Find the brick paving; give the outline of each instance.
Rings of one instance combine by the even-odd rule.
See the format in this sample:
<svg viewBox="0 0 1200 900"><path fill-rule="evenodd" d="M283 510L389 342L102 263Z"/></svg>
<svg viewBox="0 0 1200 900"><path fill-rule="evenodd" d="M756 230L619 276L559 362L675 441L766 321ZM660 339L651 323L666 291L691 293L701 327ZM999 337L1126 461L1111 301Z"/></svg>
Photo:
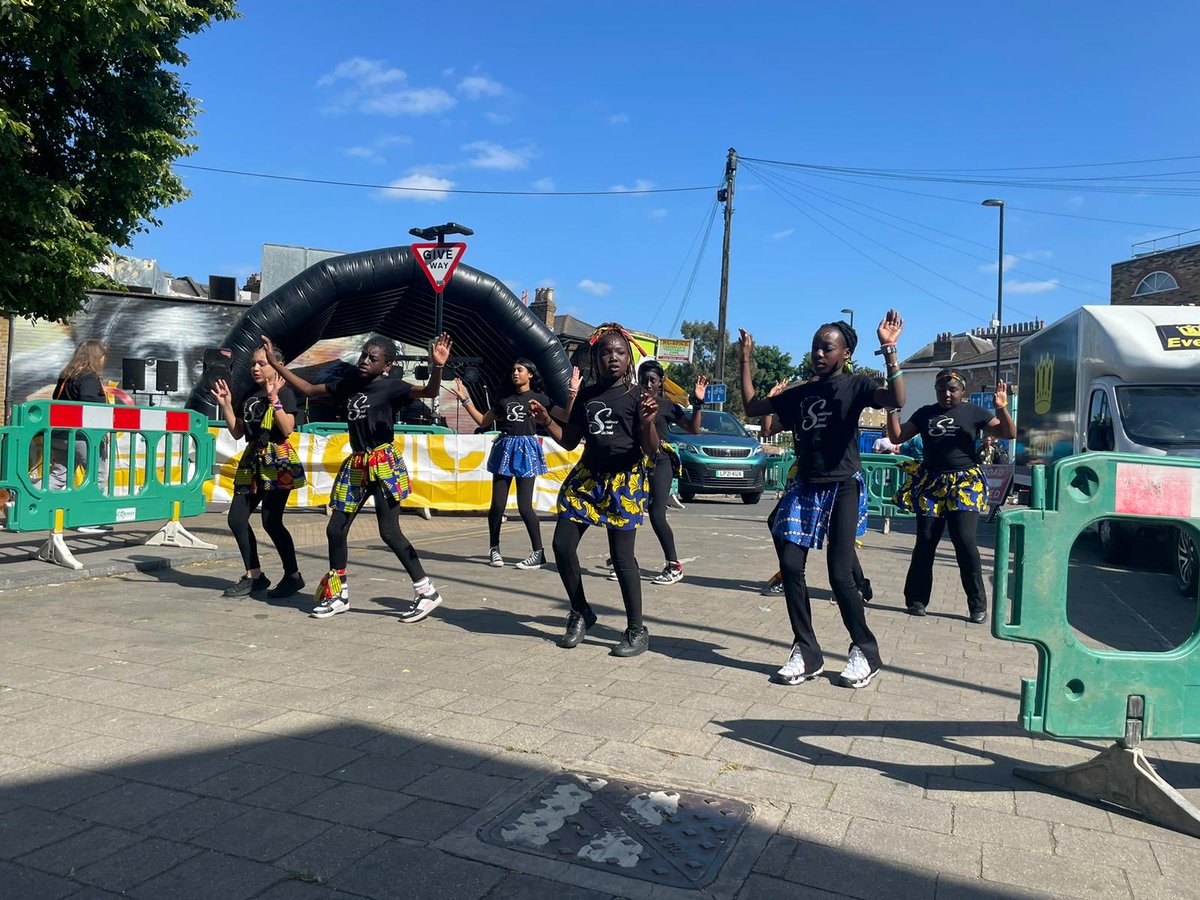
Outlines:
<svg viewBox="0 0 1200 900"><path fill-rule="evenodd" d="M228 536L208 562L55 585L56 570L31 568L43 585L0 592L0 894L17 898L454 898L590 900L648 896L646 883L617 884L579 870L566 882L469 858L458 851L471 819L523 782L563 766L746 799L774 814L738 900L807 897L1193 897L1200 872L1200 842L1120 813L1051 794L1012 776L1013 765L1074 763L1095 754L1102 743L1047 741L1016 725L1019 679L1034 674L1033 648L994 640L985 627L969 625L948 541L939 558L930 616L908 618L899 595L913 538L904 527L867 534L861 561L877 592L869 619L880 640L886 670L866 691L849 691L823 679L793 688L767 682L787 656L789 635L782 597L761 597L757 589L775 566L761 506L701 501L671 515L687 576L673 587L644 586L652 652L628 661L606 655L623 625L617 585L603 579L604 539L586 538L587 591L602 620L581 648L566 652L553 645L566 611L557 574L486 567L486 529L480 518L403 519L447 603L415 627L397 623L410 588L391 555L360 541L351 550L352 613L322 622L304 616L304 601L224 600L219 591L238 575ZM1110 641L1113 617L1123 615L1167 641L1187 613L1152 572L1145 603L1116 575L1080 570L1071 618L1089 640ZM846 639L827 592L823 554L813 554L811 572L817 628L834 673L845 663ZM1200 798L1200 747L1187 741L1148 745L1163 774L1194 801ZM322 518L296 515L305 573L313 584L323 569ZM521 526L515 521L504 532L510 564L525 554ZM646 575L660 563L649 529L638 538ZM153 557L151 548L98 548L97 552ZM207 539L221 533L219 515L197 523ZM1120 605L1090 603L1106 584Z"/></svg>

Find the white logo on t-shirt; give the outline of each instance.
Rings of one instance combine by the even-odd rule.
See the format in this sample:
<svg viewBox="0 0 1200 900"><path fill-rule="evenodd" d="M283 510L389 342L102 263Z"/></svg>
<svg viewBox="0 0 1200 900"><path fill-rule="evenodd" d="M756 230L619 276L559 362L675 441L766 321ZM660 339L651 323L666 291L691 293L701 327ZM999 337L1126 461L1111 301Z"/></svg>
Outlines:
<svg viewBox="0 0 1200 900"><path fill-rule="evenodd" d="M612 436L616 425L616 418L613 410L602 401L592 401L587 404L589 428L589 433L595 436Z"/></svg>
<svg viewBox="0 0 1200 900"><path fill-rule="evenodd" d="M247 400L244 409L244 420L247 421L259 422L262 418L264 410L262 398L254 397Z"/></svg>
<svg viewBox="0 0 1200 900"><path fill-rule="evenodd" d="M517 403L508 404L507 413L507 421L517 423L522 423L526 421L526 410L523 404Z"/></svg>
<svg viewBox="0 0 1200 900"><path fill-rule="evenodd" d="M953 417L944 415L929 419L928 434L932 437L938 437L957 433L959 430Z"/></svg>
<svg viewBox="0 0 1200 900"><path fill-rule="evenodd" d="M832 413L825 410L826 402L825 398L815 398L810 401L806 401L802 409L802 416L799 429L806 431L824 428L827 420Z"/></svg>
<svg viewBox="0 0 1200 900"><path fill-rule="evenodd" d="M363 393L356 393L349 398L347 409L347 421L355 421L365 418L368 413L369 405L367 396Z"/></svg>

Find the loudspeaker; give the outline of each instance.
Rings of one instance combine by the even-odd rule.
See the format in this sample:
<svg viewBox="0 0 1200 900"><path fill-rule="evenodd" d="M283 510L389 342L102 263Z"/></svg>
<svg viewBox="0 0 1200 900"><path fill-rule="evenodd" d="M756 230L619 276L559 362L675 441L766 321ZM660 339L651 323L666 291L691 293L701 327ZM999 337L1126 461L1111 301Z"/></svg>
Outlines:
<svg viewBox="0 0 1200 900"><path fill-rule="evenodd" d="M122 380L121 387L128 391L145 391L146 383L146 371L147 363L144 358L123 358L122 363Z"/></svg>
<svg viewBox="0 0 1200 900"><path fill-rule="evenodd" d="M179 365L178 361L158 359L156 370L156 391L173 394L179 390Z"/></svg>
<svg viewBox="0 0 1200 900"><path fill-rule="evenodd" d="M234 301L238 299L236 278L228 276L209 275L209 300Z"/></svg>

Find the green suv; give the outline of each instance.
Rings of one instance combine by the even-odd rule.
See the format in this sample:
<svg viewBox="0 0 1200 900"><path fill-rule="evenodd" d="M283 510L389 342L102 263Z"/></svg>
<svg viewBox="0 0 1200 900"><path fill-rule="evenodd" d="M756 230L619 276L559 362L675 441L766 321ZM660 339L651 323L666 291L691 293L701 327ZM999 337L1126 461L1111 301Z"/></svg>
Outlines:
<svg viewBox="0 0 1200 900"><path fill-rule="evenodd" d="M759 440L748 433L741 423L729 413L705 410L702 417L700 434L693 434L677 425L672 425L666 438L678 451L682 470L678 481L681 500L690 501L698 494L737 494L747 504L757 504L764 489L766 458Z"/></svg>

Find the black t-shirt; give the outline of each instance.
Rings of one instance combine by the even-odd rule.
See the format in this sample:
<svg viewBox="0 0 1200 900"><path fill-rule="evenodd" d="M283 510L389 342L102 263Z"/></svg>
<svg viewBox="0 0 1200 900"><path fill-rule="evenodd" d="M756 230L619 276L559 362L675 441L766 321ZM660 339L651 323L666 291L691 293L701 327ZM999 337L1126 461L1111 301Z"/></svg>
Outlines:
<svg viewBox="0 0 1200 900"><path fill-rule="evenodd" d="M241 417L245 427L245 436L249 444L256 444L260 439L262 430L261 426L262 420L269 406L266 388L261 388L243 401ZM284 385L279 388L278 397L284 411L293 416L297 414L299 407L295 392L288 386ZM287 440L274 417L268 440L274 443L280 443Z"/></svg>
<svg viewBox="0 0 1200 900"><path fill-rule="evenodd" d="M496 402L492 409L496 429L506 436L528 436L536 434L536 424L530 415L529 408L530 401L536 400L547 410L554 406L546 395L532 391L522 393L512 394Z"/></svg>
<svg viewBox="0 0 1200 900"><path fill-rule="evenodd" d="M673 439L669 434L669 426L676 424L682 425L689 418L688 411L678 404L672 402L661 396L658 400L659 409L655 424L657 435L660 441L667 441Z"/></svg>
<svg viewBox="0 0 1200 900"><path fill-rule="evenodd" d="M874 406L873 394L879 386L875 380L865 375L845 374L819 381L812 381L787 390L770 399L773 410L783 426L793 431L799 478L805 482L820 483L842 480L851 476L861 468L857 435L859 416L867 406Z"/></svg>
<svg viewBox="0 0 1200 900"><path fill-rule="evenodd" d="M377 377L368 383L360 374L356 373L327 383L327 392L338 404L344 404L351 446L355 452L364 452L394 441L393 427L397 411L408 405L412 386L396 375Z"/></svg>
<svg viewBox="0 0 1200 900"><path fill-rule="evenodd" d="M944 472L970 468L978 463L976 441L979 431L993 419L992 412L974 404L964 403L950 410L936 404L920 407L909 417L909 423L917 427L922 438L924 449L923 465L932 472Z"/></svg>
<svg viewBox="0 0 1200 900"><path fill-rule="evenodd" d="M96 375L90 372L83 372L68 379L58 381L53 395L54 399L83 402L94 402L101 403L108 401L99 379Z"/></svg>
<svg viewBox="0 0 1200 900"><path fill-rule="evenodd" d="M591 471L609 473L631 470L642 456L639 419L640 389L620 382L614 385L594 384L581 389L572 407L569 424L583 432L584 448L581 462Z"/></svg>

